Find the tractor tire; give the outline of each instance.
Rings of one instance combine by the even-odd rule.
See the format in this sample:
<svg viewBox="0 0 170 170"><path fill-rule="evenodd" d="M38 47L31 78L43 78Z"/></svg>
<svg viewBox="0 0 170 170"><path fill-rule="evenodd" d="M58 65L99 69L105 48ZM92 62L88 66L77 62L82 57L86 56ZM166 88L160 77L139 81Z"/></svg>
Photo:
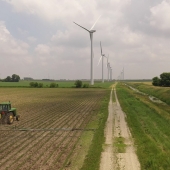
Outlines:
<svg viewBox="0 0 170 170"><path fill-rule="evenodd" d="M7 123L7 119L6 114L2 114L4 115L1 115L1 122L2 124L6 124Z"/></svg>
<svg viewBox="0 0 170 170"><path fill-rule="evenodd" d="M12 112L11 112L7 114L7 124L12 124L14 121L14 117Z"/></svg>
<svg viewBox="0 0 170 170"><path fill-rule="evenodd" d="M20 119L20 115L17 115L16 118L17 121L21 120Z"/></svg>

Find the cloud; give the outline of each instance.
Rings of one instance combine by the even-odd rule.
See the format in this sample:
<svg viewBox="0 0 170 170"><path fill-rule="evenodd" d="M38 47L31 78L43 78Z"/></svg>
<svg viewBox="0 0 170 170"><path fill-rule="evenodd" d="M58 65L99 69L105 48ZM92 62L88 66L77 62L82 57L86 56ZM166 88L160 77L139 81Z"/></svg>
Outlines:
<svg viewBox="0 0 170 170"><path fill-rule="evenodd" d="M103 52L107 57L109 53L109 61L113 69L113 76L115 79L125 65L127 78L152 78L152 75L169 68L170 52L168 46L170 42L166 34L170 26L168 17L170 0L159 0L149 1L123 0L80 0L66 1L52 0L48 1L36 0L2 0L8 3L4 19L9 24L1 23L0 32L0 55L4 50L3 60L9 56L15 58L12 63L23 65L21 75L28 74L35 75L35 78L43 78L47 77L48 73L54 74L54 78L67 78L71 79L84 78L89 78L90 72L90 38L89 33L73 23L74 21L88 29L90 29L98 17L102 14L101 18L94 27L95 30L93 42L94 48L94 78L101 78L101 65L97 66L100 55L100 41L102 42ZM13 16L13 23L6 17L8 13ZM161 68L159 65L161 62Z"/></svg>
<svg viewBox="0 0 170 170"><path fill-rule="evenodd" d="M28 54L29 45L26 43L22 41L18 40L15 39L10 33L6 27L4 22L2 21L0 21L0 54L2 55L6 55L11 57L14 56L19 56Z"/></svg>
<svg viewBox="0 0 170 170"><path fill-rule="evenodd" d="M30 36L31 37L27 37L28 41L31 43L33 43L37 41L38 40L34 37Z"/></svg>
<svg viewBox="0 0 170 170"><path fill-rule="evenodd" d="M118 0L104 1L100 0L96 2L95 0L83 0L79 1L75 0L72 1L64 0L61 1L57 0L44 1L40 0L16 0L3 0L10 4L17 13L25 13L29 15L33 15L37 16L43 20L49 21L52 22L56 20L66 20L62 22L66 22L73 18L78 18L78 22L79 21L83 20L79 17L87 17L87 21L90 17L93 23L93 19L97 19L97 17L103 13L107 14L108 13L112 11L113 14L113 10L116 13L122 9L127 5L131 3L131 0L123 0L125 1Z"/></svg>
<svg viewBox="0 0 170 170"><path fill-rule="evenodd" d="M79 13L85 13L86 10L84 9L88 6L85 4L85 0L80 3L85 5L84 6L84 7L81 6L79 2L80 1L73 0L75 1L70 1L64 0L60 1L56 0L51 0L49 4L49 1L35 0L37 1L32 0L26 1L28 0L16 0L18 1L12 0L6 0L6 2L13 6L14 10L19 13L25 13L29 15L35 15L39 17L44 20L53 21L57 19L59 19L63 17L67 17L67 19L76 15ZM93 6L94 2L95 1L91 2L91 6Z"/></svg>
<svg viewBox="0 0 170 170"><path fill-rule="evenodd" d="M155 6L150 9L151 12L150 25L157 28L161 30L170 30L170 13L169 15L170 9L170 0L163 0L161 3Z"/></svg>
<svg viewBox="0 0 170 170"><path fill-rule="evenodd" d="M48 45L42 44L41 44L37 45L37 47L35 48L35 52L40 55L49 55L50 53L50 47Z"/></svg>

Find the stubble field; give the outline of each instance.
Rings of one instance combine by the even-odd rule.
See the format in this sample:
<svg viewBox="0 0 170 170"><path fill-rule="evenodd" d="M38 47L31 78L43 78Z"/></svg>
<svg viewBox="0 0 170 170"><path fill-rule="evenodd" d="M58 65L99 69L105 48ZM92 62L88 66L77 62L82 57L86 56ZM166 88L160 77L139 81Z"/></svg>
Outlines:
<svg viewBox="0 0 170 170"><path fill-rule="evenodd" d="M16 107L18 112L21 116L21 120L17 122L16 120L12 125L0 125L0 170L8 169L19 170L36 169L53 170L60 169L64 167L67 161L71 156L74 149L80 137L84 130L92 130L86 128L87 124L92 120L94 115L100 110L101 102L106 94L106 90L100 89L54 89L44 88L40 89L22 88L0 88L0 102L11 100L12 107Z"/></svg>

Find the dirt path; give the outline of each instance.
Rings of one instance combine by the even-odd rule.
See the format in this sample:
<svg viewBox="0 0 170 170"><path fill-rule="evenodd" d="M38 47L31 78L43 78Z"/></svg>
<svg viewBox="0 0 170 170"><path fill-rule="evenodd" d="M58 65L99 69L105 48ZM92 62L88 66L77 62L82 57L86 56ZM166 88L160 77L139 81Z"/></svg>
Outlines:
<svg viewBox="0 0 170 170"><path fill-rule="evenodd" d="M106 140L105 143L104 150L102 153L100 168L100 170L140 170L140 165L138 159L136 155L134 146L130 131L125 120L125 115L121 109L118 99L117 100L116 90L112 88L110 97L109 108L109 114L108 119L106 124L105 133ZM115 95L116 101L117 102L112 103L112 95Z"/></svg>

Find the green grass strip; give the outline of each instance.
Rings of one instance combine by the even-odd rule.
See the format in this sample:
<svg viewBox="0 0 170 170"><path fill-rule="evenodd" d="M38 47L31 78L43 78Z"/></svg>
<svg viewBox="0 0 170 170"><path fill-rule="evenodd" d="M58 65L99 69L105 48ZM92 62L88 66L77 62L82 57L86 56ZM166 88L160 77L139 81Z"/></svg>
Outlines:
<svg viewBox="0 0 170 170"><path fill-rule="evenodd" d="M147 169L148 170L162 170L166 169L166 170L170 169L170 130L169 132L170 126L170 120L165 117L159 113L157 112L156 105L154 106L148 102L145 102L146 98L143 96L138 95L134 92L126 87L126 86L119 84L117 90L119 101L123 110L126 113L127 117L127 122L131 130L132 135L135 140L135 143L137 147L137 154L141 165L141 169L143 170Z"/></svg>
<svg viewBox="0 0 170 170"><path fill-rule="evenodd" d="M99 116L99 122L97 130L96 130L93 138L92 143L89 150L84 162L83 166L82 166L81 170L98 170L100 166L101 153L103 149L102 148L103 145L105 141L104 132L105 124L107 120L108 114L108 105L110 97L110 91L109 89L106 96L102 102L102 104Z"/></svg>
<svg viewBox="0 0 170 170"><path fill-rule="evenodd" d="M127 83L131 86L143 92L156 97L170 105L170 87L164 87L154 86L149 84L139 83Z"/></svg>
<svg viewBox="0 0 170 170"><path fill-rule="evenodd" d="M125 142L125 138L121 137L116 137L114 140L114 145L116 149L116 152L119 153L125 153L126 149L126 145L127 146L124 142Z"/></svg>

